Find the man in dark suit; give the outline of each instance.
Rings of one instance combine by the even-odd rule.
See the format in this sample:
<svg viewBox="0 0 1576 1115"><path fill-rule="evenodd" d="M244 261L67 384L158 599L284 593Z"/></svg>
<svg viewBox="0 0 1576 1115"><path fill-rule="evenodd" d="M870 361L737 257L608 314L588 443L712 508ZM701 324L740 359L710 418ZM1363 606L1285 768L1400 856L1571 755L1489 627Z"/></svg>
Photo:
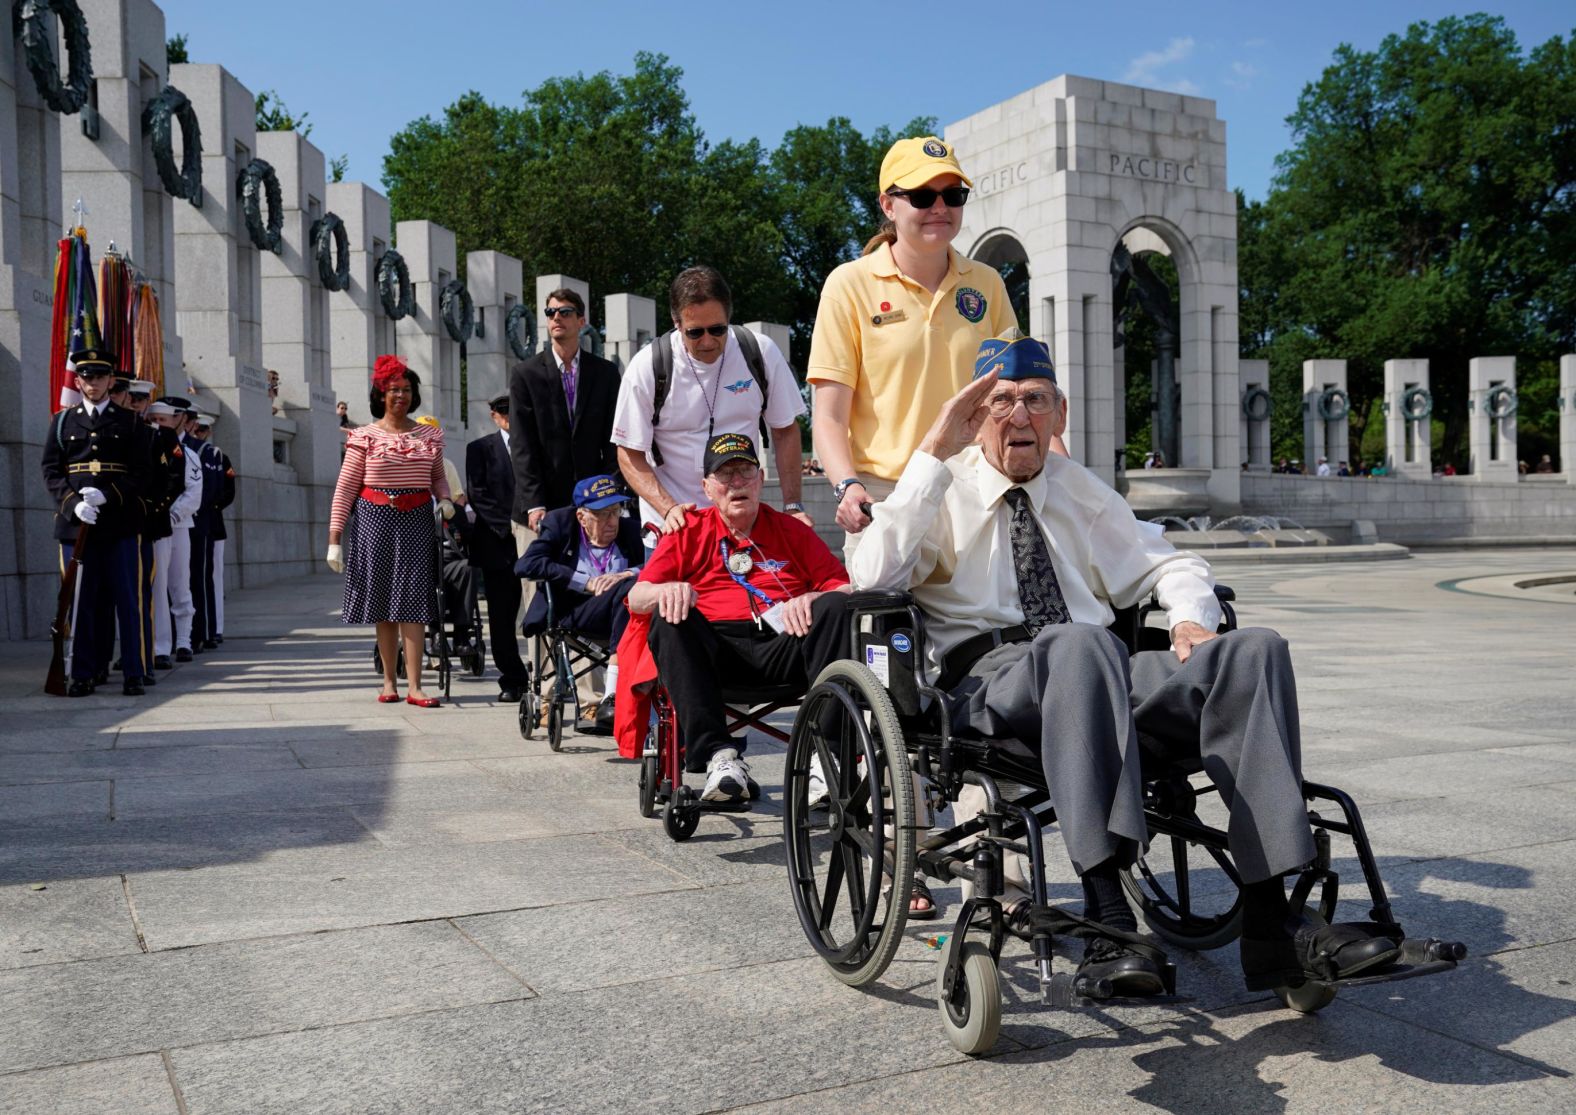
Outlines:
<svg viewBox="0 0 1576 1115"><path fill-rule="evenodd" d="M574 505L549 512L542 521L540 533L515 566L519 576L548 582L552 587L555 619L584 637L607 641L609 647L616 648L629 618L624 601L646 558L638 520L622 515L629 498L613 476L605 474L580 480L573 492ZM583 708L580 730L611 734L617 677L616 656L609 662L602 701ZM545 593L533 598L523 625L524 634L534 637L546 629L548 600Z"/></svg>
<svg viewBox="0 0 1576 1115"><path fill-rule="evenodd" d="M500 703L519 703L527 678L519 650L517 628L522 598L521 582L513 571L519 555L511 525L516 486L511 450L510 397L502 394L488 402L497 431L468 443L466 451L466 486L475 519L470 538L470 564L481 572L488 609L489 634L494 660L499 669Z"/></svg>
<svg viewBox="0 0 1576 1115"><path fill-rule="evenodd" d="M152 669L151 653L142 640L144 601L140 538L150 506L162 502L167 481L153 436L131 411L108 400L116 357L102 350L84 349L71 354L82 403L56 413L45 442L41 464L45 481L57 508L54 536L62 545L63 561L70 561L82 528L86 525L74 621L69 697L86 696L108 680L110 633L117 623L126 636L121 655L124 695L139 696L145 692L143 680Z"/></svg>
<svg viewBox="0 0 1576 1115"><path fill-rule="evenodd" d="M534 535L547 511L569 506L576 480L605 473L618 477L615 447L610 442L620 374L614 364L579 348L579 335L585 321L585 304L578 292L562 288L549 294L545 303L551 344L542 352L513 366L510 373L510 450L516 476L512 523ZM531 539L518 537L522 553Z"/></svg>

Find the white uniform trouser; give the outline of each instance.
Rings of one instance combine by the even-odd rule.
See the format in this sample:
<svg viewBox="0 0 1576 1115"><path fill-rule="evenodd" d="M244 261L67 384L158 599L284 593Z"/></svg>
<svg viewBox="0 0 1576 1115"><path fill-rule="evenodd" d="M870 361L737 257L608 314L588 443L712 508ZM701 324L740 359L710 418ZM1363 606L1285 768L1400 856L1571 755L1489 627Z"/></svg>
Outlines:
<svg viewBox="0 0 1576 1115"><path fill-rule="evenodd" d="M191 631L195 608L190 587L190 528L176 526L169 541L168 580L168 608L173 631L173 640L176 648L189 650L191 646ZM163 649L156 649L156 653L169 653ZM158 648L168 646L163 643L157 643Z"/></svg>
<svg viewBox="0 0 1576 1115"><path fill-rule="evenodd" d="M155 656L168 656L172 654L173 640L173 628L171 620L168 592L169 567L171 558L171 538L164 538L153 541L153 573L150 600L153 616L154 638L153 652Z"/></svg>
<svg viewBox="0 0 1576 1115"><path fill-rule="evenodd" d="M225 540L221 539L214 542L213 574L215 607L214 630L217 635L222 636L224 632L224 557Z"/></svg>

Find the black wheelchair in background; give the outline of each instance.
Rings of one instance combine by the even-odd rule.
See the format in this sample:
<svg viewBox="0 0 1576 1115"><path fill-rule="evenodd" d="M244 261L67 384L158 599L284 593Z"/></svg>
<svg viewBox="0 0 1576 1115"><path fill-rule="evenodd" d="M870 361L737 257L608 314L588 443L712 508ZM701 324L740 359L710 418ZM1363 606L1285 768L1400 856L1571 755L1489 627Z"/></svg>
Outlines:
<svg viewBox="0 0 1576 1115"><path fill-rule="evenodd" d="M534 581L536 592L545 596L547 613L544 629L533 638L532 660L527 665L527 677L518 709L518 725L522 738L529 740L546 711L545 731L550 748L556 752L561 750L566 713L570 726L578 726L580 707L576 681L597 669L605 668L612 654L606 640L580 633L563 623L564 610L558 607L551 581Z"/></svg>
<svg viewBox="0 0 1576 1115"><path fill-rule="evenodd" d="M1009 935L1030 944L1045 1003L1066 1008L1113 997L1111 984L1052 970L1055 935L1088 936L1091 923L1049 905L1043 834L1055 820L1038 758L983 739L953 735L948 696L925 681L925 617L906 594L861 593L852 601L849 658L828 666L803 697L790 734L785 775L785 849L793 903L809 943L838 979L853 986L870 986L888 967L903 937L915 866L936 879L966 881L972 887L939 954L937 1001L948 1038L962 1053L981 1054L995 1044L1001 1024L1000 956ZM1215 788L1195 783L1202 764L1162 763L1152 740L1144 749L1144 805L1152 846L1124 880L1130 899L1152 932L1169 944L1192 951L1218 948L1238 938L1242 923L1241 881L1232 867L1226 832L1200 819L1200 805ZM1341 881L1331 865L1331 834L1343 835L1355 849L1369 908L1366 919L1403 941L1400 959L1384 970L1339 981L1314 980L1274 989L1284 1006L1309 1014L1332 1002L1339 987L1409 978L1453 968L1466 952L1459 943L1407 938L1388 901L1357 807L1350 797L1331 786L1303 783L1318 858L1291 881L1291 907L1327 922L1335 920ZM968 786L978 787L986 802L981 814L934 834L918 831L918 792L937 812ZM1144 625L1151 603L1121 613L1113 627L1131 651L1169 645L1169 633ZM1004 856L1015 853L1028 863L1028 901L1005 906ZM818 757L832 797L824 813L808 806L811 757ZM1227 615L1222 631L1236 627L1230 589L1217 589Z"/></svg>
<svg viewBox="0 0 1576 1115"><path fill-rule="evenodd" d="M439 688L446 700L450 698L455 664L473 678L481 678L485 672L486 650L474 571L469 568L463 534L444 522L434 505L434 560L437 573L433 590L435 620L425 625L424 652L428 667L435 671ZM380 649L374 644L372 655L373 671L381 676L383 671ZM396 666L397 676L404 676L404 651L401 645Z"/></svg>

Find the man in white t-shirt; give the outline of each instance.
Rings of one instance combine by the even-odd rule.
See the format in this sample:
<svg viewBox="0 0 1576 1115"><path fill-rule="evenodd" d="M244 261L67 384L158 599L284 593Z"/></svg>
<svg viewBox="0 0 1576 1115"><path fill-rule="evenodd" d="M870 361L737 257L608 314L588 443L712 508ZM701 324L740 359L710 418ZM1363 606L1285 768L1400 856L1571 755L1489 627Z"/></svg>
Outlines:
<svg viewBox="0 0 1576 1115"><path fill-rule="evenodd" d="M670 308L674 329L635 355L623 373L611 433L623 477L639 498L642 520L660 525L664 535L682 527L687 512L704 503L702 460L706 444L717 434L740 433L755 438L762 419L768 428L786 512L813 526L801 502L801 441L797 418L806 411L795 376L779 348L769 338L752 332L764 365L768 391L763 412L761 391L738 340L730 330L731 294L722 276L713 268L701 266L682 271L670 288ZM655 379L652 353L660 345L669 346L671 372L667 394L654 425Z"/></svg>

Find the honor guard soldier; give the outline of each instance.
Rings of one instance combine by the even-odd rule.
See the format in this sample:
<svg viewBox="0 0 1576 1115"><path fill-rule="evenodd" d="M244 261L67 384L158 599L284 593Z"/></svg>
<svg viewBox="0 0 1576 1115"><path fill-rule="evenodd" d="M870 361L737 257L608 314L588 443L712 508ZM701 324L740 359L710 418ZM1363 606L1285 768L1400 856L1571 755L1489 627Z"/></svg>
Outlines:
<svg viewBox="0 0 1576 1115"><path fill-rule="evenodd" d="M154 418L159 425L167 427L181 451L183 466L182 488L170 510L171 535L166 550L156 552L156 558L166 570L167 614L162 610L156 615L155 664L157 668L172 668L161 660L173 655L173 661L183 663L192 661L192 629L194 606L191 584L191 530L201 503L203 478L199 449L194 449L187 439L197 412L186 398L165 395L156 405L162 410ZM159 627L166 615L168 622Z"/></svg>
<svg viewBox="0 0 1576 1115"><path fill-rule="evenodd" d="M215 418L207 413L198 413L184 443L191 452L195 452L202 469L202 499L191 530L191 587L194 611L192 626L192 652L196 653L217 648L217 610L214 569L215 544L223 535L222 507L227 504L226 491L233 500L233 474L224 455L208 441Z"/></svg>
<svg viewBox="0 0 1576 1115"><path fill-rule="evenodd" d="M122 649L123 692L130 697L143 694L151 656L141 637L143 597L139 536L149 505L162 499L166 477L155 461L153 438L132 412L109 401L115 358L101 349L82 349L70 356L82 402L56 414L45 441L42 463L45 482L57 504L55 535L62 544L64 560L70 560L77 542L81 541L80 567L68 696L85 696L108 677L104 629L117 623L128 636Z"/></svg>

